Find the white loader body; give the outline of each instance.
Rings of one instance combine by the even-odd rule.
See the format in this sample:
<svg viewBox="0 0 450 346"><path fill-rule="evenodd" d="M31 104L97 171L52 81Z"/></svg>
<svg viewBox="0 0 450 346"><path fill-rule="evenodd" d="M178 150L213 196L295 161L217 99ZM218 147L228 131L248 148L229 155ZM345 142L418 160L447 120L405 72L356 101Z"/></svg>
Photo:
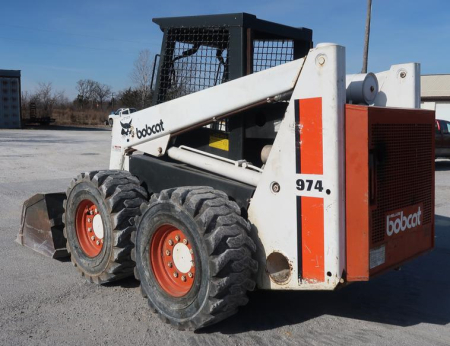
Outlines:
<svg viewBox="0 0 450 346"><path fill-rule="evenodd" d="M346 101L345 47L332 44L323 44L311 50L305 58L297 60L244 77L125 116L113 125L110 169L128 169L129 155L135 150L157 157L165 155L175 159L256 187L247 213L259 241L257 254L260 267L257 279L257 287L265 289L319 289L332 290L345 278L346 263L345 228L345 159L344 110ZM181 132L216 121L235 112L286 93L291 93L289 104L265 166L261 169L236 164L179 148L171 150L170 139ZM391 70L379 74L379 90L374 102L376 106L406 107L413 108L418 107L419 81L420 72L418 64L394 65ZM273 254L274 261L266 261Z"/></svg>

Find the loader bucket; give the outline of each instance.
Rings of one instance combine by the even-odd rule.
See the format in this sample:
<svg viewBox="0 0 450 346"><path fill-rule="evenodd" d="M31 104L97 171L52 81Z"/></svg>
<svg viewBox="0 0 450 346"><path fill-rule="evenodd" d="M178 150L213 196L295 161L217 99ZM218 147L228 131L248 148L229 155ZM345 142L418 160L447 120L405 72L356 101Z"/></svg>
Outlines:
<svg viewBox="0 0 450 346"><path fill-rule="evenodd" d="M49 257L58 258L69 256L66 247L66 240L63 234L63 228L62 215L64 211L63 206L63 202L66 197L66 193L52 193L48 194L37 194L24 202L22 213L21 227L18 235L16 241L20 244L30 248L37 252Z"/></svg>

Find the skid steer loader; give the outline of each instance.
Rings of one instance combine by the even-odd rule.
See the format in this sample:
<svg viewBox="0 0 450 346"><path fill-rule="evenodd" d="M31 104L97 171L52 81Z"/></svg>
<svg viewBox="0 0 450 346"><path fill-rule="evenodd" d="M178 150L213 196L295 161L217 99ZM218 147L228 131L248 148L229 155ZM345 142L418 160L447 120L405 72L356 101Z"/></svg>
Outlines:
<svg viewBox="0 0 450 346"><path fill-rule="evenodd" d="M154 19L164 33L152 107L125 116L113 124L109 169L82 173L70 183L62 202L64 230L57 236L67 239L67 250L81 274L92 282L102 284L134 274L140 282L142 293L153 310L165 321L180 329L197 329L225 319L247 303L247 292L254 289L291 290L332 290L355 281L366 281L432 249L434 245L434 112L419 110L420 66L414 63L391 66L390 70L378 73L345 75L345 47L329 43L312 46L312 30L271 23L244 13L224 15ZM37 216L44 217L26 204L23 217L26 230L22 236L39 229ZM49 204L41 203L34 208L49 208Z"/></svg>

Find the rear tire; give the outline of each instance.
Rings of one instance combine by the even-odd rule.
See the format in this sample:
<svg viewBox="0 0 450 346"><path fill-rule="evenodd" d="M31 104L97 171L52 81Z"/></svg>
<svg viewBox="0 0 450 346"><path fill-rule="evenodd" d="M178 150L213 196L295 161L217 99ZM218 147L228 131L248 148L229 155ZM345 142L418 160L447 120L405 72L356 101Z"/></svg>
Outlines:
<svg viewBox="0 0 450 346"><path fill-rule="evenodd" d="M149 198L144 188L140 186L139 180L126 171L116 171L108 170L83 173L73 179L67 191L67 198L64 202L64 211L63 220L65 224L64 234L67 239L67 249L71 254L71 260L80 272L91 282L101 284L113 281L132 275L135 263L131 260L131 250L133 246L130 239L131 233L135 230L134 219L140 212L139 206Z"/></svg>
<svg viewBox="0 0 450 346"><path fill-rule="evenodd" d="M136 262L135 275L140 282L142 295L148 298L148 302L153 311L157 313L164 322L169 323L181 330L187 329L194 330L220 321L236 313L239 306L245 305L248 301L246 293L254 289L255 285L253 274L257 271L258 265L252 257L257 248L249 235L250 223L240 216L240 210L237 204L229 200L225 193L208 187L181 187L162 191L160 194L153 195L149 203L141 206L142 216L136 218L136 230L131 237L135 245L131 255Z"/></svg>

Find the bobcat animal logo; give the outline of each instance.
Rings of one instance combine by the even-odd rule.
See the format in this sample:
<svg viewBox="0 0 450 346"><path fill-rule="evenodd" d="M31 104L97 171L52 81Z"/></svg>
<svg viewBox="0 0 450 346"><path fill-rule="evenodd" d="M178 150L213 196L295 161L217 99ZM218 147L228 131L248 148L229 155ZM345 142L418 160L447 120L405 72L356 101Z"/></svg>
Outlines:
<svg viewBox="0 0 450 346"><path fill-rule="evenodd" d="M127 136L129 135L131 131L131 128L132 118L129 123L122 123L120 120L120 123L122 127L121 134Z"/></svg>

